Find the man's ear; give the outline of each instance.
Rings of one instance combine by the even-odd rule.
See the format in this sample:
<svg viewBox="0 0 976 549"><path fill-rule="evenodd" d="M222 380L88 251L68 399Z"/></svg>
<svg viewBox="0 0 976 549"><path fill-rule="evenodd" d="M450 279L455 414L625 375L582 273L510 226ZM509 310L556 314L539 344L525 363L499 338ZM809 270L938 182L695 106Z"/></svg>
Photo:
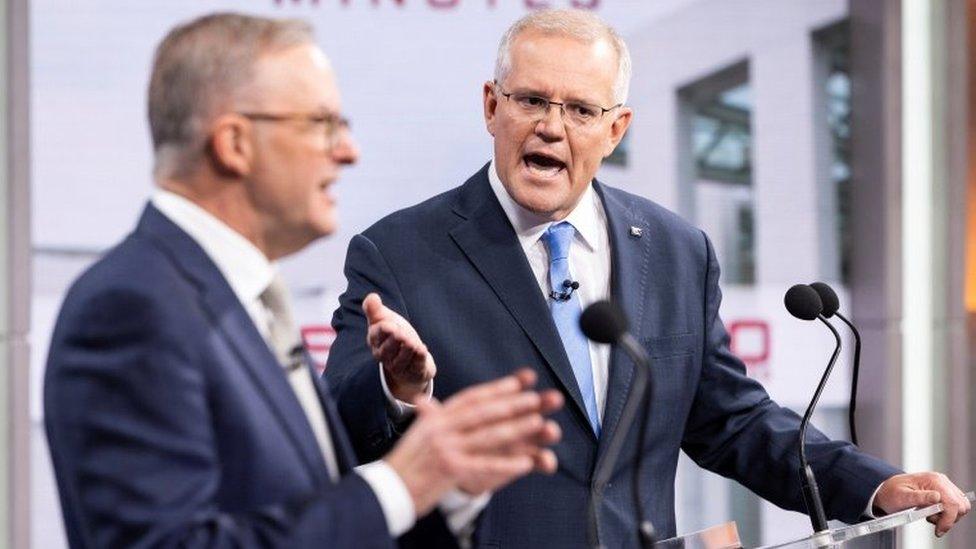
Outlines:
<svg viewBox="0 0 976 549"><path fill-rule="evenodd" d="M494 90L494 83L488 80L483 87L483 104L486 127L489 133L493 136L495 135L495 129L496 111L498 104L498 100Z"/></svg>
<svg viewBox="0 0 976 549"><path fill-rule="evenodd" d="M621 108L611 125L607 148L604 152L604 158L608 157L612 153L624 136L632 120L633 112L631 108L625 106Z"/></svg>
<svg viewBox="0 0 976 549"><path fill-rule="evenodd" d="M226 114L215 119L211 126L210 150L213 163L216 170L239 176L247 175L252 170L254 149L252 141L253 135L251 123L239 115L233 114Z"/></svg>

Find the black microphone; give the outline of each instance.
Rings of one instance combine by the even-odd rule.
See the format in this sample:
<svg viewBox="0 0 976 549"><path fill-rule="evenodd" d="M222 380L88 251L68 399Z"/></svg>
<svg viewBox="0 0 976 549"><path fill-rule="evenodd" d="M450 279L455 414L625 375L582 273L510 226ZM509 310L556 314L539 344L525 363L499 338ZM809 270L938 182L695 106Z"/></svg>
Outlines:
<svg viewBox="0 0 976 549"><path fill-rule="evenodd" d="M578 281L566 279L562 284L563 291L551 291L549 295L553 300L560 301L568 301L571 297L573 292L578 289L580 285Z"/></svg>
<svg viewBox="0 0 976 549"><path fill-rule="evenodd" d="M784 303L791 315L802 320L810 320L819 319L829 328L835 337L836 346L814 395L802 419L799 432L799 441L800 475L804 501L815 533L819 533L828 530L827 521L815 476L807 460L805 449L805 434L814 410L841 350L841 340L837 331L822 314L824 307L819 295L814 289L806 285L798 284L790 288L786 293Z"/></svg>
<svg viewBox="0 0 976 549"><path fill-rule="evenodd" d="M286 371L290 373L304 366L305 366L305 354L306 350L303 343L298 343L289 351L287 359L288 363L285 367Z"/></svg>
<svg viewBox="0 0 976 549"><path fill-rule="evenodd" d="M861 340L859 332L851 321L838 312L839 306L839 300L835 291L827 284L823 282L815 282L810 285L819 295L823 303L824 309L822 313L825 318L830 318L835 315L845 323L853 333L855 340L855 347L853 363L851 392L849 406L849 425L851 441L854 445L858 445L858 440L855 423L855 416L861 347Z"/></svg>
<svg viewBox="0 0 976 549"><path fill-rule="evenodd" d="M624 442L638 414L642 410L639 428L634 473L632 480L632 493L635 503L639 528L638 535L643 549L650 549L655 543L656 533L651 521L645 517L645 512L640 496L640 475L644 454L645 435L650 407L650 397L652 393L652 380L650 376L650 359L642 345L628 332L629 324L625 315L618 307L607 301L598 301L587 307L580 317L581 331L590 339L599 343L615 344L622 348L635 364L635 378L629 389L619 422L607 446L606 454L594 474L589 513L589 536L592 547L599 547L599 510L603 495L603 489L607 484L619 459Z"/></svg>

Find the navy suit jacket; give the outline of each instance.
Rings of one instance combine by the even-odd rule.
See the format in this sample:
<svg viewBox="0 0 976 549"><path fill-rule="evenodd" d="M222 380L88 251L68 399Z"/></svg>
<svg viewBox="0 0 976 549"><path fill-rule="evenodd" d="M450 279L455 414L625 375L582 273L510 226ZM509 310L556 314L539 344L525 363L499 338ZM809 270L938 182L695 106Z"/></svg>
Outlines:
<svg viewBox="0 0 976 549"><path fill-rule="evenodd" d="M280 366L221 273L197 243L150 204L133 233L86 272L68 292L53 335L44 384L45 422L69 540L72 547L357 547L384 548L392 546L381 507L368 484L350 470L357 462L330 397L320 385L320 398L331 432L342 477L333 483L306 416Z"/></svg>
<svg viewBox="0 0 976 549"><path fill-rule="evenodd" d="M561 389L568 404L554 415L564 434L556 449L560 468L554 476L531 475L494 494L475 535L478 545L508 547L584 547L587 539L587 507L594 470L606 455L606 442L618 426L628 387L634 376L634 365L622 352L612 352L602 435L598 441L588 423L580 392L548 308L515 233L489 185L486 166L462 186L383 219L351 241L344 270L349 284L332 321L339 334L331 349L326 374L357 452L366 460L381 454L396 437L385 415L377 366L366 346L361 301L368 292L378 291L386 304L411 321L437 361L434 395L442 399L465 387L530 366L539 374L539 387ZM718 315L720 300L718 262L705 234L651 201L594 182L608 218L612 256L612 296L632 321L632 330L652 358L653 391L641 475L643 505L662 536L674 535L674 478L680 449L703 467L738 480L759 495L789 509L803 510L796 446L798 416L772 402L761 385L746 376L743 364L729 350L728 335ZM858 520L876 486L898 470L810 429L808 455L816 472L829 516L851 522ZM635 511L630 488L637 438L636 427L629 433L619 465L604 489L606 499L600 511L601 541L607 547L637 546ZM631 235L631 226L643 229L640 238Z"/></svg>

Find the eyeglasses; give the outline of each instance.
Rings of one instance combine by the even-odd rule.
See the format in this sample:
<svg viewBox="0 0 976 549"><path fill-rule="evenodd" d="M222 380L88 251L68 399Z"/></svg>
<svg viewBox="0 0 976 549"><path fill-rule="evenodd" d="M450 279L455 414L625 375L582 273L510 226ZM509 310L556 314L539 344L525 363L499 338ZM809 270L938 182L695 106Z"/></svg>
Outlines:
<svg viewBox="0 0 976 549"><path fill-rule="evenodd" d="M293 121L305 122L315 124L323 124L325 132L326 146L330 150L337 145L341 137L343 131L347 131L351 127L349 119L334 113L272 113L250 112L238 112L237 114L254 121L282 122Z"/></svg>
<svg viewBox="0 0 976 549"><path fill-rule="evenodd" d="M506 93L496 81L494 86L497 93L514 103L517 107L517 111L526 118L537 122L549 114L550 107L554 105L560 107L562 117L565 123L571 127L578 128L585 128L593 126L607 113L622 106L622 103L607 108L597 105L578 101L560 102L553 101L547 98L527 93Z"/></svg>

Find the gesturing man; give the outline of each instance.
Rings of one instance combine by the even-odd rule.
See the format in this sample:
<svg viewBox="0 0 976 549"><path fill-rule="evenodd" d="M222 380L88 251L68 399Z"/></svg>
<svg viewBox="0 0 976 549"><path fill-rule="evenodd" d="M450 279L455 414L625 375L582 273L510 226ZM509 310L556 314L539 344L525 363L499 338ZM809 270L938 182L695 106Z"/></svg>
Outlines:
<svg viewBox="0 0 976 549"><path fill-rule="evenodd" d="M71 547L387 547L438 506L442 507L400 540L406 545L450 547L476 516L484 500L471 498L536 469L552 473L557 464L547 445L559 439L558 427L542 415L561 406L559 393L529 391L537 374L525 370L467 390L444 402L420 401L415 422L388 454L353 471L357 463L331 399L308 365L292 315L288 293L274 263L335 229L335 203L330 191L342 167L358 160L332 70L305 23L217 13L172 29L157 49L150 80L148 109L156 160L154 175L158 187L133 233L80 277L67 294L53 337L44 387L45 422ZM415 332L404 329L383 339L388 346L421 347ZM397 317L374 297L369 310L389 322Z"/></svg>
<svg viewBox="0 0 976 549"><path fill-rule="evenodd" d="M595 181L596 170L624 136L634 114L626 105L631 63L624 41L590 12L558 10L532 13L514 24L500 41L494 79L483 84L484 119L494 145L493 159L461 186L382 220L351 240L346 260L347 290L332 321L338 333L326 372L358 454L370 460L383 454L395 441L401 410L390 410L388 394L407 402L431 391L440 398L528 364L537 372L542 387L560 389L568 405L555 415L564 437L555 448L561 466L554 476L530 475L493 495L475 536L480 544L505 547L583 547L587 541L587 504L593 491L603 492L598 540L606 547L637 546L636 509L629 490L636 454L645 455L639 481L643 507L663 537L675 534L674 482L679 449L706 468L736 479L761 496L789 509L803 510L795 446L800 418L773 402L729 349L728 335L719 316L719 265L706 235L659 205ZM937 473L903 475L895 468L811 429L807 448L830 517L853 522L874 509L886 512L940 500L947 506L936 526L943 534L970 506L957 487ZM654 394L643 448L637 448L637 432L630 432L614 475L605 485L594 486L593 475L607 457L607 443L618 424L635 365L624 355L585 340L575 322L583 306L609 297L623 307L653 360ZM374 354L367 343L368 320L361 311L362 298L374 292L412 324L430 353Z"/></svg>

